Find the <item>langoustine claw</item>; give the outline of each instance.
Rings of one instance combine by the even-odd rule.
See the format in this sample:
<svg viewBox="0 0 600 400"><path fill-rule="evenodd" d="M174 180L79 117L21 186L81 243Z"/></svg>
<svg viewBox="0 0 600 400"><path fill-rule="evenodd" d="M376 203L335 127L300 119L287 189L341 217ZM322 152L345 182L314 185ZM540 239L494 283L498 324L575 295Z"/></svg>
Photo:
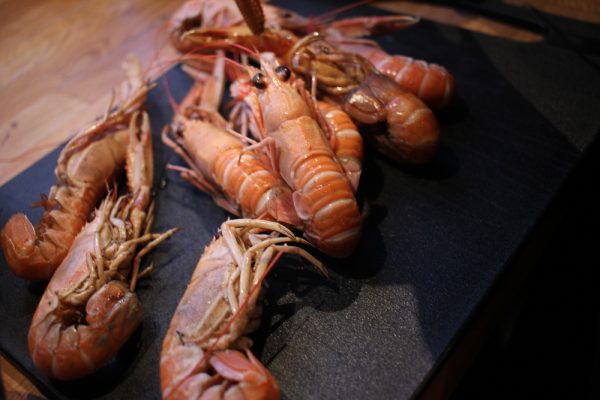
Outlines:
<svg viewBox="0 0 600 400"><path fill-rule="evenodd" d="M248 23L249 27L254 35L260 35L264 30L265 18L260 0L236 0L237 5L246 22Z"/></svg>

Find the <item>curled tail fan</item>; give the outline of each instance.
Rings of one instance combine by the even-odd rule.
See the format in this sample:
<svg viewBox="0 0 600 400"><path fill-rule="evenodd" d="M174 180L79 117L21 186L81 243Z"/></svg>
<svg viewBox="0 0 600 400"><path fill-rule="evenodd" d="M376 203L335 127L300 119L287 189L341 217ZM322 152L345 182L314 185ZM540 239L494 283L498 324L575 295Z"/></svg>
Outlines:
<svg viewBox="0 0 600 400"><path fill-rule="evenodd" d="M2 246L3 253L8 262L8 266L13 272L17 276L24 279L37 280L46 280L50 278L54 271L53 265L57 265L67 253L67 249L62 246L58 246L52 241L40 244L36 230L26 215L22 213L12 215L0 234L0 239ZM46 235L52 235L52 232L46 231Z"/></svg>
<svg viewBox="0 0 600 400"><path fill-rule="evenodd" d="M215 352L209 361L211 365L221 376L230 381L238 383L226 390L226 397L238 398L234 395L239 395L239 398L258 398L266 400L275 400L280 398L280 392L279 387L275 379L271 374L253 355L248 349L245 355L237 350L227 350Z"/></svg>

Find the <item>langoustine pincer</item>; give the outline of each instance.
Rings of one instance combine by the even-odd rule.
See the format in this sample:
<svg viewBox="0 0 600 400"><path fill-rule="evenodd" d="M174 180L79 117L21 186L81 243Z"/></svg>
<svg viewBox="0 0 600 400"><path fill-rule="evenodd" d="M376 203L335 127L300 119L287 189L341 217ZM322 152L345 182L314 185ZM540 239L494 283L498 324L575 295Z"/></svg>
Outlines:
<svg viewBox="0 0 600 400"><path fill-rule="evenodd" d="M152 146L149 117L136 113L131 118L126 158L127 162L128 193L117 198L116 192L110 193L96 212L95 218L85 226L75 239L69 251L50 281L34 314L28 335L29 351L36 368L49 377L61 380L72 380L88 375L108 362L136 329L141 321L141 305L134 291L138 278L150 270L139 271L141 257L173 234L175 229L159 234L150 233L153 216L151 193L153 171Z"/></svg>
<svg viewBox="0 0 600 400"><path fill-rule="evenodd" d="M221 225L221 236L215 239L206 247L187 288L175 312L163 343L160 361L160 375L162 398L168 399L210 398L219 399L280 399L280 393L276 380L262 364L254 357L249 349L253 343L245 336L260 325L261 310L258 303L262 282L280 253L290 253L302 256L326 274L320 262L313 258L309 253L293 244L306 242L276 222L261 220L241 219L227 221Z"/></svg>

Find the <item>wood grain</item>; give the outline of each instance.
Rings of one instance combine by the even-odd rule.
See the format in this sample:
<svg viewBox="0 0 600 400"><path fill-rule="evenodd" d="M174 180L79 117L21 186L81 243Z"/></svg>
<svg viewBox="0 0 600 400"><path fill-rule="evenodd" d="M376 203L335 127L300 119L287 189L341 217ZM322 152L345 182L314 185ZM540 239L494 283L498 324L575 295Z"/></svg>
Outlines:
<svg viewBox="0 0 600 400"><path fill-rule="evenodd" d="M24 399L31 400L46 399L33 384L8 361L4 358L0 356L0 370L2 379L0 382L0 398L8 400L19 400ZM4 392L4 397L1 396Z"/></svg>
<svg viewBox="0 0 600 400"><path fill-rule="evenodd" d="M591 23L600 23L600 1L594 0L589 1L573 0L504 0L505 3L517 6L525 6L534 8L544 12Z"/></svg>
<svg viewBox="0 0 600 400"><path fill-rule="evenodd" d="M446 6L407 1L400 2L396 1L389 2L377 2L372 5L383 10L399 13L414 15L424 19L448 25L456 26L465 29L489 35L527 43L539 42L543 39L542 35L473 13L461 11L452 8L451 5Z"/></svg>
<svg viewBox="0 0 600 400"><path fill-rule="evenodd" d="M59 0L47 1L25 0L17 2L3 1L0 5L0 51L3 61L0 65L0 184L4 183L71 136L88 125L107 108L112 88L118 86L125 77L120 65L129 52L138 55L146 67L154 59L175 55L167 44L164 29L166 19L179 4L175 1L166 2L136 0L124 2L109 0L97 1Z"/></svg>

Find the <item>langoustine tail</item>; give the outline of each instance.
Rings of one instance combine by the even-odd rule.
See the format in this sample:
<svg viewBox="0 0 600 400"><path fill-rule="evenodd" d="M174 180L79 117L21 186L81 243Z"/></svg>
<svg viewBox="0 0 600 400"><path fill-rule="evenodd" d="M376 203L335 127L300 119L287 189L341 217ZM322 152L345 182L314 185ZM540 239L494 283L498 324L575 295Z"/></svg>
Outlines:
<svg viewBox="0 0 600 400"><path fill-rule="evenodd" d="M272 375L248 349L245 355L237 350L227 350L215 352L209 360L210 364L220 376L226 379L229 385L225 390L224 398L243 398L262 399L267 400L271 399L275 400L280 398L280 391L276 380Z"/></svg>
<svg viewBox="0 0 600 400"><path fill-rule="evenodd" d="M68 233L54 230L46 232L47 236L51 237L55 240L40 241L33 226L27 216L21 212L11 217L0 234L0 241L2 245L2 249L8 265L15 275L23 279L38 280L49 280L68 250L68 243L72 242L73 236Z"/></svg>
<svg viewBox="0 0 600 400"><path fill-rule="evenodd" d="M86 305L86 324L67 325L70 321L63 316L58 315L58 307L44 316L36 312L29 334L29 350L36 368L49 377L60 380L74 380L88 375L109 361L137 328L141 321L141 305L136 295L122 282L112 281L103 286L91 296Z"/></svg>

